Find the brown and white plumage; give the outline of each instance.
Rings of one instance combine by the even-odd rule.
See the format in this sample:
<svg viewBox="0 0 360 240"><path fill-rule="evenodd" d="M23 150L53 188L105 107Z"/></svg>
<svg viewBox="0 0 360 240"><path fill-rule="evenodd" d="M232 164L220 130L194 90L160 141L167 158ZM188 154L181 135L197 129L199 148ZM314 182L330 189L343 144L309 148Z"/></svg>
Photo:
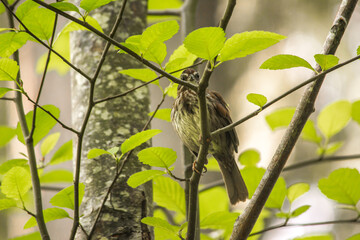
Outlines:
<svg viewBox="0 0 360 240"><path fill-rule="evenodd" d="M237 150L239 143L237 135L234 129L215 136L210 141L209 151L215 158L218 162L225 184L231 204L235 204L240 201L245 201L248 196L248 192L246 186L235 161L234 154ZM198 101L196 93L188 88L184 86L179 85L178 90L178 95L172 108L171 117L172 123L181 140L193 153L197 154L200 146L200 119ZM207 90L206 94L210 131L224 127L232 123L228 106L220 94L214 91ZM193 69L187 69L182 72L181 78L186 81L198 83L199 79L199 74Z"/></svg>

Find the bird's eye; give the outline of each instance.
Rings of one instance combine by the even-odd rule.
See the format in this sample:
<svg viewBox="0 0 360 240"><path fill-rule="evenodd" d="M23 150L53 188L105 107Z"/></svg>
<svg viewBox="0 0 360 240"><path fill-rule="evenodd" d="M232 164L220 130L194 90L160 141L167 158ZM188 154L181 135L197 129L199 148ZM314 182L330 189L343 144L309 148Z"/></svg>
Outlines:
<svg viewBox="0 0 360 240"><path fill-rule="evenodd" d="M198 81L199 79L199 74L200 73L196 72L195 71L194 76Z"/></svg>
<svg viewBox="0 0 360 240"><path fill-rule="evenodd" d="M181 74L180 78L181 80L186 81L188 77L188 75L186 74Z"/></svg>

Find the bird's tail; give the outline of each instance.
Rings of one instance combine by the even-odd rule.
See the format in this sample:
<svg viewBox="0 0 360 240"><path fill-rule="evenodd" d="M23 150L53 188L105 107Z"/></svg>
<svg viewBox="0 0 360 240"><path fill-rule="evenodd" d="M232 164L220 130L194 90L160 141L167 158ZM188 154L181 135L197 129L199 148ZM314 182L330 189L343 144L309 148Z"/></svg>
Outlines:
<svg viewBox="0 0 360 240"><path fill-rule="evenodd" d="M218 161L220 168L225 184L230 201L231 204L234 205L239 202L241 201L245 201L248 197L248 192L247 188L235 161L234 159L226 159L226 161L225 162L223 158L222 161ZM223 164L225 163L233 163L231 164Z"/></svg>

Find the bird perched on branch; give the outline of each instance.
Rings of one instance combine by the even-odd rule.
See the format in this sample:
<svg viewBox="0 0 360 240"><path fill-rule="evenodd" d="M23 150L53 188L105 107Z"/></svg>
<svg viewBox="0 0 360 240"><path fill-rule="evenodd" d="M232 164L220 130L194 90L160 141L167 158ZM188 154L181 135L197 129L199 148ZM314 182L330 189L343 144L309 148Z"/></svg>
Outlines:
<svg viewBox="0 0 360 240"><path fill-rule="evenodd" d="M217 161L220 168L231 204L235 204L241 201L245 201L248 196L247 188L238 168L234 156L234 151L237 152L239 141L236 133L234 129L214 136L211 140L209 148L209 153L211 153ZM177 92L177 97L173 105L171 116L172 124L183 143L197 156L200 146L200 140L201 134L198 98L196 92L179 84ZM210 131L214 131L218 129L226 126L232 123L229 109L227 104L220 94L214 91L207 90L206 95ZM199 84L199 73L193 69L188 68L181 75L181 79L195 84Z"/></svg>

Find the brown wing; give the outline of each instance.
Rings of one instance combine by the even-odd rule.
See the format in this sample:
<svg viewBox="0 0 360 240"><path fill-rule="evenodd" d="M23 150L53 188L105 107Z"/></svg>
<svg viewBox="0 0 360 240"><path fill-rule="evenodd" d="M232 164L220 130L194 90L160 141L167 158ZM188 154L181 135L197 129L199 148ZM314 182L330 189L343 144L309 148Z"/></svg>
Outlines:
<svg viewBox="0 0 360 240"><path fill-rule="evenodd" d="M208 93L217 100L215 106L214 104L215 109L219 115L220 116L222 116L223 123L224 123L223 127L224 127L232 123L232 120L230 116L230 112L229 108L227 104L223 98L220 94L214 91L209 91ZM235 150L236 153L239 143L238 137L236 132L234 128L233 129L226 132L225 134L227 134L230 138Z"/></svg>

